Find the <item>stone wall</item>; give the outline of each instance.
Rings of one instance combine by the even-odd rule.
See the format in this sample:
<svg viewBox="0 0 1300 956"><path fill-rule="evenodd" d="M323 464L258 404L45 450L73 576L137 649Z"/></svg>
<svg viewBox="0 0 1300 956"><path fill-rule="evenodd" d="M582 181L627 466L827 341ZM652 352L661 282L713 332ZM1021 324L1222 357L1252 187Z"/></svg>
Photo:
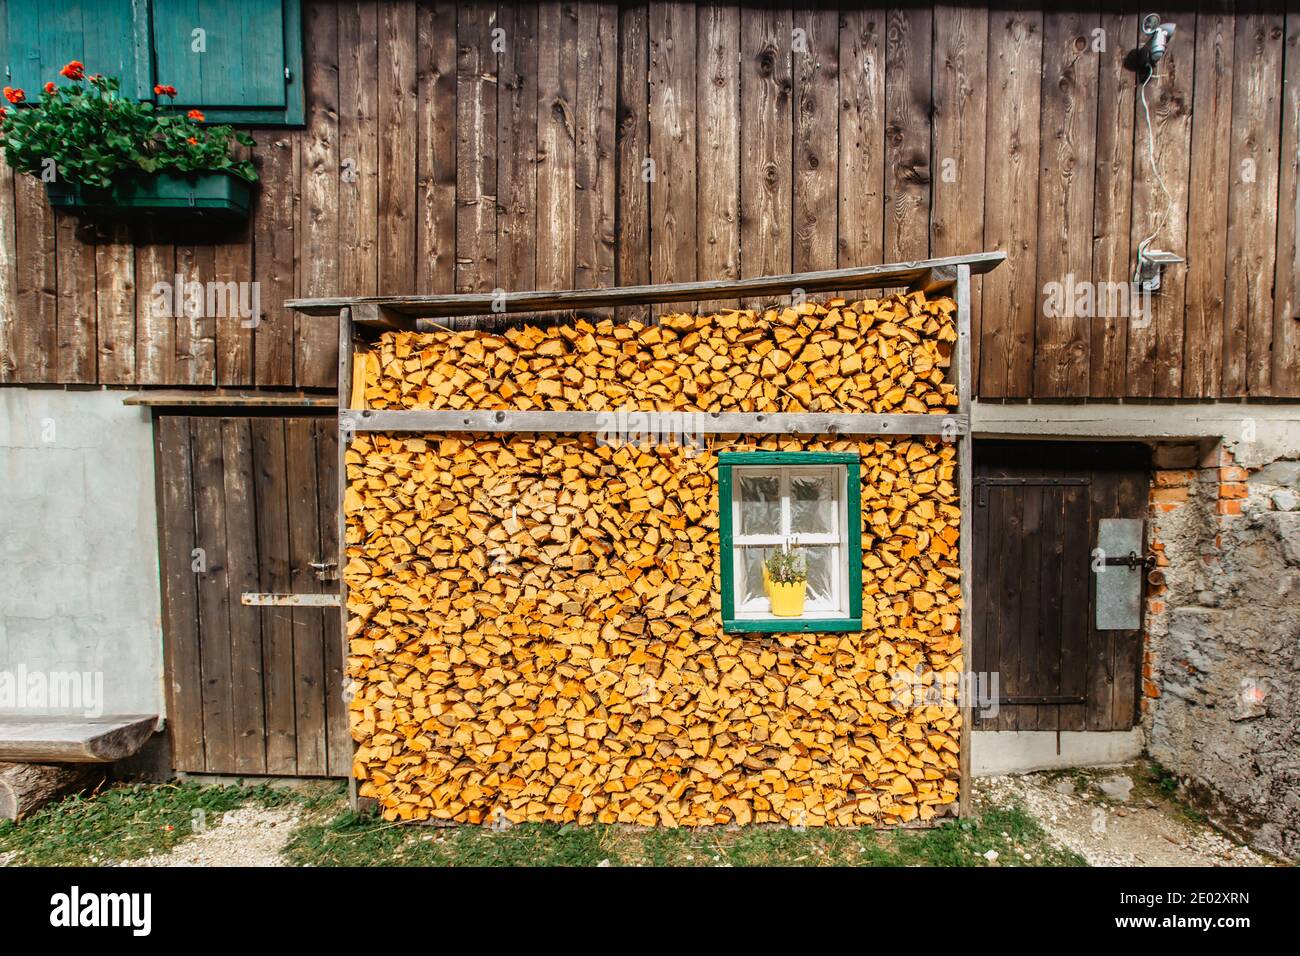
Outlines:
<svg viewBox="0 0 1300 956"><path fill-rule="evenodd" d="M1221 443L1158 445L1154 456L1149 539L1159 567L1148 590L1143 678L1143 723L1151 756L1179 776L1186 791L1220 825L1264 851L1300 859L1300 509L1300 461L1280 458L1265 464L1248 448Z"/></svg>

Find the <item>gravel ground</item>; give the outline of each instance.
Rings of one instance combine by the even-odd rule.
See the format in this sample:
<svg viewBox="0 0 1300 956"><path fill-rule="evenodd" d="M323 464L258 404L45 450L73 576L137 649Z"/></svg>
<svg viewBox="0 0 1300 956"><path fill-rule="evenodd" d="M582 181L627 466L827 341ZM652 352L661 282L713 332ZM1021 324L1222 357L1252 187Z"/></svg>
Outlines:
<svg viewBox="0 0 1300 956"><path fill-rule="evenodd" d="M981 778L975 780L977 806L1007 808L1019 805L1032 815L1055 842L1081 855L1091 866L1242 866L1275 865L1274 861L1220 834L1150 784L1143 765L1130 767ZM248 805L227 812L206 831L188 839L168 852L117 864L123 866L282 866L281 853L301 821L302 807L292 804L274 808ZM0 866L6 866L15 854L0 853Z"/></svg>
<svg viewBox="0 0 1300 956"><path fill-rule="evenodd" d="M1139 792L1126 795L1126 784L1139 775L1123 768L1079 773L1073 775L1033 774L976 779L975 787L979 800L1001 807L1021 804L1055 840L1084 857L1091 866L1248 866L1273 865L1273 861L1223 836L1209 826ZM1112 792L1102 792L1103 782Z"/></svg>
<svg viewBox="0 0 1300 956"><path fill-rule="evenodd" d="M270 867L281 866L280 852L291 837L299 819L300 808L293 806L265 808L250 805L226 812L218 823L166 853L123 862L118 865L126 867L189 867L196 866L213 867L236 866Z"/></svg>

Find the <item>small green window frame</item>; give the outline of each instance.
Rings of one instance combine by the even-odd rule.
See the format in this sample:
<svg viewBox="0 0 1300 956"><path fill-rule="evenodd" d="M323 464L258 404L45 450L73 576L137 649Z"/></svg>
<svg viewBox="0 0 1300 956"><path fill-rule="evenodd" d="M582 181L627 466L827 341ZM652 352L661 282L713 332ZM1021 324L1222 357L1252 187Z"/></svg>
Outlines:
<svg viewBox="0 0 1300 956"><path fill-rule="evenodd" d="M721 558L721 600L724 631L730 633L798 633L853 632L862 631L862 556L860 455L849 452L757 452L721 452L718 457L719 519ZM735 530L733 514L733 469L740 467L769 466L780 467L838 465L845 468L846 541L848 614L844 616L778 619L774 618L748 618L737 615L736 608Z"/></svg>

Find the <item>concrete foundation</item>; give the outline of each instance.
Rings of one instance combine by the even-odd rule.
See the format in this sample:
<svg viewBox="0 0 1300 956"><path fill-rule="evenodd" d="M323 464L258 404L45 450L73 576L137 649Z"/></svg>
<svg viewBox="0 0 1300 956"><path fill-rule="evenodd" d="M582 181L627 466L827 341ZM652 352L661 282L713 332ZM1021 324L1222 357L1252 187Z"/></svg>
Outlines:
<svg viewBox="0 0 1300 956"><path fill-rule="evenodd" d="M1300 404L1263 405L1232 402L1211 402L1148 404L1023 403L1007 404L975 401L972 407L972 425L976 437L1017 437L1072 440L1132 440L1158 442L1202 441L1212 445L1222 444L1243 467L1260 467L1279 459L1300 459Z"/></svg>
<svg viewBox="0 0 1300 956"><path fill-rule="evenodd" d="M122 392L0 388L0 561L6 572L0 591L0 712L77 714L97 710L104 714L163 714L162 647L151 420L146 409L123 407Z"/></svg>
<svg viewBox="0 0 1300 956"><path fill-rule="evenodd" d="M973 731L971 735L971 771L974 776L987 776L1076 767L1116 765L1137 759L1143 752L1143 734L1139 728L1128 731L1110 732L1062 731L1059 736L1053 731Z"/></svg>

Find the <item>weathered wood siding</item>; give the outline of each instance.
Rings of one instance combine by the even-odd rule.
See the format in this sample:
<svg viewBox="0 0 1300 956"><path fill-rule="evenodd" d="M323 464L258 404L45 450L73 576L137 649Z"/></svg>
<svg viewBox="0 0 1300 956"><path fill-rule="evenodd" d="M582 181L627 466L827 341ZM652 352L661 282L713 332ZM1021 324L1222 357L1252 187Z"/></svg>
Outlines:
<svg viewBox="0 0 1300 956"><path fill-rule="evenodd" d="M644 4L305 1L306 128L258 131L256 152L265 184L252 221L233 232L134 230L52 214L38 182L0 170L0 382L330 388L337 337L328 320L291 316L279 304L290 296L581 287L786 272L1004 248L1009 263L973 288L976 392L983 397L1300 397L1300 293L1295 260L1300 152L1300 14L1277 6L1205 2L1161 9L1179 31L1146 94L1164 190L1152 176L1145 115L1125 55L1140 42L1139 7L1080 6L1068 11L958 4L885 9ZM1046 282L1127 282L1138 242L1163 220L1159 245L1191 260L1169 272L1151 319L1049 317L1043 307ZM148 309L155 282L184 278L259 281L262 321L250 329L237 318L171 319Z"/></svg>
<svg viewBox="0 0 1300 956"><path fill-rule="evenodd" d="M240 600L244 592L317 593L334 589L318 579L313 567L337 554L337 527L334 516L337 475L337 435L329 417L158 415L155 428L169 729L175 769L195 773L342 776L348 773L352 749L345 722L339 614L316 607L246 606Z"/></svg>

